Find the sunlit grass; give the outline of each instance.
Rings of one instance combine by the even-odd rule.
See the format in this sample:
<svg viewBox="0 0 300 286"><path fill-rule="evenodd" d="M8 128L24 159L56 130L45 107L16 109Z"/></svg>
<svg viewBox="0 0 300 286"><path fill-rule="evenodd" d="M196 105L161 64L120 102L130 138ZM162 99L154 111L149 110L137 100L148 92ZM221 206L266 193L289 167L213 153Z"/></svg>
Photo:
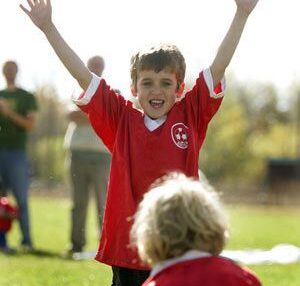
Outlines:
<svg viewBox="0 0 300 286"><path fill-rule="evenodd" d="M228 207L230 215L231 237L228 244L228 248L233 249L260 248L269 249L278 244L283 243L293 244L300 247L300 230L299 226L300 216L300 209L293 207L260 205L262 206L232 206Z"/></svg>
<svg viewBox="0 0 300 286"><path fill-rule="evenodd" d="M69 241L70 215L70 203L68 199L64 198L40 198L33 197L31 201L32 230L35 248L37 249L37 253L33 255L29 254L19 254L7 257L0 254L0 269L0 286L50 286L81 285L85 286L100 285L110 285L111 277L111 272L110 268L94 260L75 261L63 258L63 253L67 249ZM88 223L87 242L86 251L96 252L98 244L98 235L94 203L91 201L91 207L89 213ZM19 242L20 238L17 223L14 227L9 236L10 245L15 248L19 248Z"/></svg>
<svg viewBox="0 0 300 286"><path fill-rule="evenodd" d="M34 243L38 251L35 255L28 254L8 256L0 255L0 286L35 286L39 285L48 286L70 285L75 286L105 286L111 285L111 271L109 267L93 260L75 261L64 259L62 255L68 244L70 221L70 201L65 198L51 198L31 197L31 204L32 230L33 231ZM252 206L228 206L231 226L231 236L226 249L241 249L252 248L269 249L280 243L289 243L300 247L300 228L298 227L300 219L300 210L286 207ZM255 271L262 281L264 286L291 286L300 285L300 264L280 265L265 265L249 266ZM86 251L96 251L98 244L98 235L94 204L93 203L89 213L88 226L88 238ZM18 249L20 239L17 224L15 224L13 229L9 236L10 245Z"/></svg>

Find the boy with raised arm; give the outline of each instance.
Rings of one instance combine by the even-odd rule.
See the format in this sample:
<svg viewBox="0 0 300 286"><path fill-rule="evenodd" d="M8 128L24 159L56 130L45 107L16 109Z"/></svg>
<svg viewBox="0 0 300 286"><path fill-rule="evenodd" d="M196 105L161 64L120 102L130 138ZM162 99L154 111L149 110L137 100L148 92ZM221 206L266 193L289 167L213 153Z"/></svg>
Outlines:
<svg viewBox="0 0 300 286"><path fill-rule="evenodd" d="M235 0L237 7L233 21L210 67L201 72L192 90L186 93L182 100L176 100L182 95L184 88L185 62L183 57L179 50L174 45L163 45L142 51L132 57L131 64L132 93L139 101L142 110L135 109L131 102L127 101L108 86L105 80L94 75L89 71L82 61L63 39L52 21L50 0L28 0L29 10L21 5L22 10L30 17L33 22L45 35L47 39L62 62L83 89L84 93L74 102L87 114L92 125L112 154L111 168L103 228L100 244L96 259L111 266L113 270L113 285L141 285L149 273L149 268L140 262L136 253L129 247L129 232L132 222L127 219L134 214L138 204L148 188L154 180L171 171L180 171L190 177L198 177L198 162L199 152L204 140L209 121L217 111L222 100L224 86L223 75L234 53L249 15L259 0Z"/></svg>

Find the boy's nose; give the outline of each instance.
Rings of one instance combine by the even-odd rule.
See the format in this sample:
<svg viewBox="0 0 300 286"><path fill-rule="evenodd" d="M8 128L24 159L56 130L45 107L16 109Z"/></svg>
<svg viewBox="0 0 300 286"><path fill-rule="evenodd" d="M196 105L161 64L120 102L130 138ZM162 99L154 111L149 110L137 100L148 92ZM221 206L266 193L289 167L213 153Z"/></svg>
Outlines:
<svg viewBox="0 0 300 286"><path fill-rule="evenodd" d="M151 90L151 93L156 95L161 94L162 91L160 87L158 86L153 86Z"/></svg>

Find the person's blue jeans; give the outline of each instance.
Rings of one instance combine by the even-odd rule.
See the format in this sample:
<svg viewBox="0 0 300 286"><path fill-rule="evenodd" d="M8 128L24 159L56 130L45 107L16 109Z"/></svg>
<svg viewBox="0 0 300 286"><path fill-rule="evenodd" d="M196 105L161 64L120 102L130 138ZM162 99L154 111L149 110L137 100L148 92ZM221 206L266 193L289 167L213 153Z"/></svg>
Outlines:
<svg viewBox="0 0 300 286"><path fill-rule="evenodd" d="M21 241L22 245L26 245L31 246L32 244L30 233L29 211L28 208L28 192L30 180L30 171L29 162L26 155L25 151L21 150L11 149L0 149L0 176L5 189L7 188L12 191L12 193L16 200L17 204L19 208L20 215L19 219L21 232L23 237Z"/></svg>
<svg viewBox="0 0 300 286"><path fill-rule="evenodd" d="M6 236L6 232L0 230L0 248L5 248L7 247Z"/></svg>

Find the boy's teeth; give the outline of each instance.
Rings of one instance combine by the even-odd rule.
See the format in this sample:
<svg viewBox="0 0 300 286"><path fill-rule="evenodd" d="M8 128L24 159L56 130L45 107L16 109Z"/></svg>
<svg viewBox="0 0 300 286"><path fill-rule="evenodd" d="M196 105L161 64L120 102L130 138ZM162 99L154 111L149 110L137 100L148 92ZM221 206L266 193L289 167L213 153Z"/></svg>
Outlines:
<svg viewBox="0 0 300 286"><path fill-rule="evenodd" d="M155 104L161 104L165 101L161 100L150 100L151 105L152 103Z"/></svg>
<svg viewBox="0 0 300 286"><path fill-rule="evenodd" d="M160 99L151 99L153 100L149 100L149 102L152 107L153 108L157 109L162 107L164 103L164 100Z"/></svg>

